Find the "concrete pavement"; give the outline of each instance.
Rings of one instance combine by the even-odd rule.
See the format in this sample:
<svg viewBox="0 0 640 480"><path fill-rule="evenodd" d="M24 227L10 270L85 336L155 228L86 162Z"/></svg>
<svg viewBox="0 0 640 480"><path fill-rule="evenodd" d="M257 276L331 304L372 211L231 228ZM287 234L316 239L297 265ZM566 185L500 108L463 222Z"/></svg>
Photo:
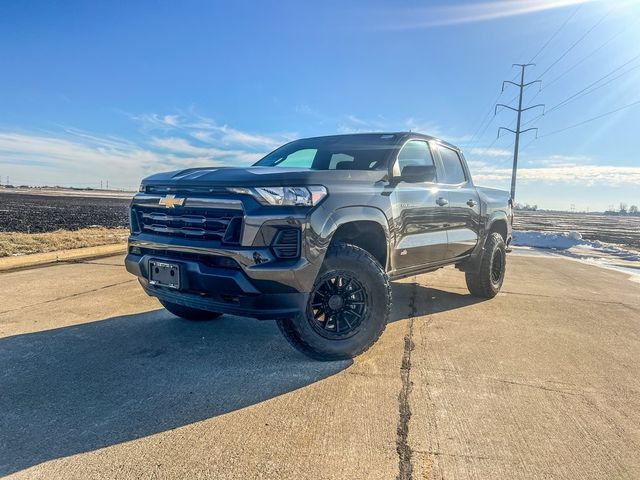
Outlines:
<svg viewBox="0 0 640 480"><path fill-rule="evenodd" d="M272 323L229 317L206 323L191 323L174 318L143 293L117 257L0 274L0 474L16 478L294 478L298 479L487 478L640 478L640 284L628 281L626 275L562 259L511 255L503 294L488 302L468 296L462 274L450 268L394 284L394 318L377 345L354 361L319 363L307 359L289 347Z"/></svg>

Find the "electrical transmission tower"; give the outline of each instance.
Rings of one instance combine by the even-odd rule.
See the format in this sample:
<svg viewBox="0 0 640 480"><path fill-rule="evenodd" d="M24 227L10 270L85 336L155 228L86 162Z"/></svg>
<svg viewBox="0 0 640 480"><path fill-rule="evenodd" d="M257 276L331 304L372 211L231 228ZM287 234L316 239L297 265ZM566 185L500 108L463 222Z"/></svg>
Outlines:
<svg viewBox="0 0 640 480"><path fill-rule="evenodd" d="M503 107L517 112L516 131L506 127L499 127L498 132L498 138L501 130L506 130L515 134L515 142L514 149L513 166L511 184L511 198L515 201L515 191L520 134L533 130L539 130L536 128L529 128L521 131L521 117L522 113L533 108L542 107L544 112L544 104L533 105L522 109L524 89L530 85L541 82L539 79L528 83L524 83L525 71L526 67L536 65L529 62L529 64L515 64L511 65L521 67L520 83L516 83L512 81L503 81L502 88L504 92L505 84L511 84L519 88L519 97L517 109L505 104L496 104L494 114L497 114L498 107Z"/></svg>

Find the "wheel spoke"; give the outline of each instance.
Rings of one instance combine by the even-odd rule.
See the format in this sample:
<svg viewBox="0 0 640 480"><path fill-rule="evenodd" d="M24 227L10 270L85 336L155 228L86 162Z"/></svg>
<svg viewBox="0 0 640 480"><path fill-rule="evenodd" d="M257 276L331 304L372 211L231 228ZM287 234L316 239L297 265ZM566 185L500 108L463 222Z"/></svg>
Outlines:
<svg viewBox="0 0 640 480"><path fill-rule="evenodd" d="M367 300L367 292L358 279L351 272L335 271L325 276L317 284L311 295L308 318L313 327L319 334L328 338L345 338L351 335L366 318Z"/></svg>

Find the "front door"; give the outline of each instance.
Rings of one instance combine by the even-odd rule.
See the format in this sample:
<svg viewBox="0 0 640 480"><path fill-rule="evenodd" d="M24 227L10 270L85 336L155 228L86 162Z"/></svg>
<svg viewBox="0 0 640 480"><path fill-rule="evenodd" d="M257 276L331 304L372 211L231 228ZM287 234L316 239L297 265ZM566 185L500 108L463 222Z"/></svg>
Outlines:
<svg viewBox="0 0 640 480"><path fill-rule="evenodd" d="M409 271L416 267L441 261L447 258L447 233L445 227L447 220L448 202L445 195L434 182L420 182L412 183L401 181L394 187L392 203L395 237L396 241L392 253L393 269L399 272L403 270ZM401 176L403 169L409 165L435 165L429 144L422 140L410 140L400 149L393 173Z"/></svg>

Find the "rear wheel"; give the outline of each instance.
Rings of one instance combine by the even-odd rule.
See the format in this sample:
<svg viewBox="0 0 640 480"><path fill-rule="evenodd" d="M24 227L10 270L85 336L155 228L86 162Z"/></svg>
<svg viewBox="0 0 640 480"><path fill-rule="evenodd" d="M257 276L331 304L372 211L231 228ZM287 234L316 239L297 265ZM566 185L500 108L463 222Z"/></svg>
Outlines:
<svg viewBox="0 0 640 480"><path fill-rule="evenodd" d="M477 297L484 298L491 298L495 297L502 287L506 270L506 247L503 237L498 233L491 233L487 239L480 263L479 269L465 273L466 284L471 294Z"/></svg>
<svg viewBox="0 0 640 480"><path fill-rule="evenodd" d="M204 310L196 309L173 303L160 300L160 303L171 313L181 318L192 321L204 321L216 319L222 315L222 313L206 311Z"/></svg>
<svg viewBox="0 0 640 480"><path fill-rule="evenodd" d="M311 292L305 312L292 319L281 319L277 321L279 328L289 342L297 349L309 357L320 360L331 360L352 358L366 351L381 336L389 317L391 306L391 289L389 280L382 267L369 253L358 247L347 244L338 244L330 248Z"/></svg>

